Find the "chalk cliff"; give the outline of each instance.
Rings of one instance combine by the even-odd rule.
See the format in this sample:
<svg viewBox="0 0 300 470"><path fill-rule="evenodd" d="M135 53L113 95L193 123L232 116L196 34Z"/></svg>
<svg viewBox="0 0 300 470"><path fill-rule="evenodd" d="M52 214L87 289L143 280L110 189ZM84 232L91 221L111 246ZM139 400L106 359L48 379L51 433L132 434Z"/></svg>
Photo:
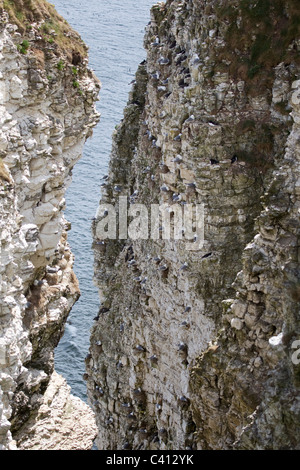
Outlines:
<svg viewBox="0 0 300 470"><path fill-rule="evenodd" d="M300 336L299 309L299 208L300 62L299 5L297 1L241 0L168 0L153 7L145 38L147 60L141 64L122 121L114 133L109 176L103 187L101 205L93 225L95 261L95 282L99 289L101 306L92 331L90 352L86 360L89 401L95 412L99 431L97 442L100 449L299 449L299 362L296 349ZM104 210L110 204L118 208L119 196L127 196L129 209L140 202L150 210L150 204L197 204L204 208L204 245L194 250L187 249L187 240L161 239L106 239L98 234Z"/></svg>
<svg viewBox="0 0 300 470"><path fill-rule="evenodd" d="M90 449L96 433L94 414L87 405L70 395L70 387L54 371L54 350L63 333L67 315L80 294L78 283L72 269L73 257L67 242L67 232L70 227L63 215L65 191L71 181L72 168L80 157L85 141L100 118L94 107L100 87L98 81L87 67L87 49L80 38L55 11L53 6L41 0L35 2L18 0L14 2L0 2L0 223L1 227L0 274L0 449Z"/></svg>

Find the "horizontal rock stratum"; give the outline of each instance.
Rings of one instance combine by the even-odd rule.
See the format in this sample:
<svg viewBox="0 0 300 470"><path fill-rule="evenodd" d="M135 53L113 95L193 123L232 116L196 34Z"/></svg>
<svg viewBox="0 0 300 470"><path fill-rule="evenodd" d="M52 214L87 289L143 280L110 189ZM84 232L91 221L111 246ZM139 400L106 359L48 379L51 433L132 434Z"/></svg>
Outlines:
<svg viewBox="0 0 300 470"><path fill-rule="evenodd" d="M81 39L54 10L53 6L42 0L35 1L0 2L0 222L1 232L0 267L0 449L87 449L92 447L96 431L94 415L85 403L71 396L69 387L54 371L54 351L64 331L64 325L70 309L80 294L78 283L72 268L74 260L66 239L69 226L63 215L65 192L71 181L71 170L80 157L84 143L100 118L94 106L101 85L87 66L87 50Z"/></svg>

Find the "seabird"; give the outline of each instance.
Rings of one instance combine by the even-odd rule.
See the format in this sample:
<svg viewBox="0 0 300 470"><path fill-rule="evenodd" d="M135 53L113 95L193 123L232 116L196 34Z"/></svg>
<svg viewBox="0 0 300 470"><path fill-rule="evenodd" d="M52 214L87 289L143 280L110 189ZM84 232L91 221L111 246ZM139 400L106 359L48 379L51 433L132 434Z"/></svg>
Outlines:
<svg viewBox="0 0 300 470"><path fill-rule="evenodd" d="M185 351L187 350L187 346L186 344L181 342L178 346L178 351Z"/></svg>
<svg viewBox="0 0 300 470"><path fill-rule="evenodd" d="M196 187L196 183L194 182L190 183L188 183L185 185L189 188L195 189Z"/></svg>
<svg viewBox="0 0 300 470"><path fill-rule="evenodd" d="M143 434L148 434L148 433L147 429L140 429L140 433Z"/></svg>
<svg viewBox="0 0 300 470"><path fill-rule="evenodd" d="M141 352L145 352L145 348L143 346L139 345L137 345L135 349Z"/></svg>
<svg viewBox="0 0 300 470"><path fill-rule="evenodd" d="M174 193L172 198L173 202L177 202L181 201L182 197L180 194L178 194Z"/></svg>
<svg viewBox="0 0 300 470"><path fill-rule="evenodd" d="M155 41L151 43L151 46L156 47L160 45L160 41L159 37L156 37Z"/></svg>
<svg viewBox="0 0 300 470"><path fill-rule="evenodd" d="M166 271L168 268L169 267L165 264L160 266L159 265L159 270L162 271Z"/></svg>
<svg viewBox="0 0 300 470"><path fill-rule="evenodd" d="M52 267L48 266L46 268L47 273L52 274L57 273L59 271L59 267L55 266Z"/></svg>
<svg viewBox="0 0 300 470"><path fill-rule="evenodd" d="M122 403L122 405L121 406L125 408L131 408L132 405L129 403Z"/></svg>
<svg viewBox="0 0 300 470"><path fill-rule="evenodd" d="M137 264L136 260L134 259L133 259L129 261L128 264L128 265L133 266Z"/></svg>
<svg viewBox="0 0 300 470"><path fill-rule="evenodd" d="M143 171L143 173L148 173L152 170L151 169L148 165Z"/></svg>
<svg viewBox="0 0 300 470"><path fill-rule="evenodd" d="M179 398L181 402L187 403L190 401L184 396L182 396Z"/></svg>
<svg viewBox="0 0 300 470"><path fill-rule="evenodd" d="M158 359L156 355L153 355L149 358L151 362L157 362Z"/></svg>
<svg viewBox="0 0 300 470"><path fill-rule="evenodd" d="M182 73L187 76L190 76L190 71L189 67L185 67L181 69L180 73Z"/></svg>
<svg viewBox="0 0 300 470"><path fill-rule="evenodd" d="M151 140L152 138L153 137L151 132L149 131L151 130L147 130L146 133L148 135L148 139Z"/></svg>
<svg viewBox="0 0 300 470"><path fill-rule="evenodd" d="M159 80L160 74L160 72L158 71L154 72L156 73L151 74L151 77L157 80Z"/></svg>
<svg viewBox="0 0 300 470"><path fill-rule="evenodd" d="M190 311L191 311L191 306L187 306L184 311L184 313L186 313Z"/></svg>
<svg viewBox="0 0 300 470"><path fill-rule="evenodd" d="M168 192L169 191L169 187L166 185L162 185L160 188L160 190L164 192Z"/></svg>
<svg viewBox="0 0 300 470"><path fill-rule="evenodd" d="M102 212L102 217L104 217L108 215L108 213L109 213L107 208L105 208L103 214Z"/></svg>
<svg viewBox="0 0 300 470"><path fill-rule="evenodd" d="M176 163L181 163L183 159L181 155L178 154L174 159L173 162Z"/></svg>
<svg viewBox="0 0 300 470"><path fill-rule="evenodd" d="M231 159L231 164L235 163L238 159L237 155L234 155Z"/></svg>
<svg viewBox="0 0 300 470"><path fill-rule="evenodd" d="M122 187L118 185L115 185L114 187L114 191L117 192L121 192L122 191Z"/></svg>
<svg viewBox="0 0 300 470"><path fill-rule="evenodd" d="M170 61L169 59L164 57L160 57L158 61L159 65L167 65L171 62Z"/></svg>
<svg viewBox="0 0 300 470"><path fill-rule="evenodd" d="M181 266L180 270L187 270L188 268L188 263L187 262L183 262L185 263Z"/></svg>
<svg viewBox="0 0 300 470"><path fill-rule="evenodd" d="M191 115L188 119L187 118L185 122L191 122L195 120L195 119L194 115Z"/></svg>
<svg viewBox="0 0 300 470"><path fill-rule="evenodd" d="M181 141L181 138L182 134L181 133L179 134L172 140L177 141Z"/></svg>
<svg viewBox="0 0 300 470"><path fill-rule="evenodd" d="M187 59L187 56L183 53L182 52L176 62L177 67L179 65L181 65L179 64Z"/></svg>

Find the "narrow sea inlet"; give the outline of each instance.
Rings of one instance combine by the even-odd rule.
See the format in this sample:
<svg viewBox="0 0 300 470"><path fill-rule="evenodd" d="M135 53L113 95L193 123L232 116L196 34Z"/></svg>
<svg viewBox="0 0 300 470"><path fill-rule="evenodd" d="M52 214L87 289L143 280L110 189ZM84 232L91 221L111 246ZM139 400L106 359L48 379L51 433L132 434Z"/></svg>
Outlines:
<svg viewBox="0 0 300 470"><path fill-rule="evenodd" d="M80 0L65 1L61 0L54 0L53 3L58 11L80 35L89 48L89 64L101 82L100 100L97 107L102 119L94 132L93 137L87 141L82 159L78 162L73 171L73 181L66 195L67 206L65 216L72 226L68 239L75 257L74 269L79 281L81 296L73 308L67 322L64 335L56 350L55 356L56 370L66 378L74 394L86 402L86 386L82 377L85 371L84 360L88 352L90 329L94 318L98 312L100 302L97 289L93 285L93 260L91 230L91 220L94 216L100 199L100 189L101 179L107 171L111 147L111 138L114 128L121 120L131 87L130 83L133 79L138 65L145 57L143 46L144 29L150 18L150 9L156 0L91 0L87 2Z"/></svg>

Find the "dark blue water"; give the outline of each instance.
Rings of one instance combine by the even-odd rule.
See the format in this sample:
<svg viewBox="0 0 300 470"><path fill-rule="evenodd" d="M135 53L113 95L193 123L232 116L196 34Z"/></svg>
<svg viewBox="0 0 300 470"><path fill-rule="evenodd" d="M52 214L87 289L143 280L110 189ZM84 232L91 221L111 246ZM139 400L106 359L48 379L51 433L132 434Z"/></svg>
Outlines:
<svg viewBox="0 0 300 470"><path fill-rule="evenodd" d="M101 177L107 173L111 144L111 138L114 128L121 120L131 87L130 83L134 77L138 65L145 57L143 46L144 29L150 18L150 9L156 0L51 0L57 10L81 36L89 48L90 67L94 70L102 85L97 109L101 114L101 121L95 129L93 137L87 141L82 158L73 170L73 181L66 194L67 208L65 214L67 219L73 225L68 237L72 251L75 255L75 264L74 269L80 284L81 297L72 309L66 327L65 333L55 353L56 370L66 378L73 394L86 401L86 385L82 378L85 371L84 359L88 352L90 331L94 318L98 312L100 302L97 289L93 285L93 260L91 230L91 219L95 215L100 196Z"/></svg>

